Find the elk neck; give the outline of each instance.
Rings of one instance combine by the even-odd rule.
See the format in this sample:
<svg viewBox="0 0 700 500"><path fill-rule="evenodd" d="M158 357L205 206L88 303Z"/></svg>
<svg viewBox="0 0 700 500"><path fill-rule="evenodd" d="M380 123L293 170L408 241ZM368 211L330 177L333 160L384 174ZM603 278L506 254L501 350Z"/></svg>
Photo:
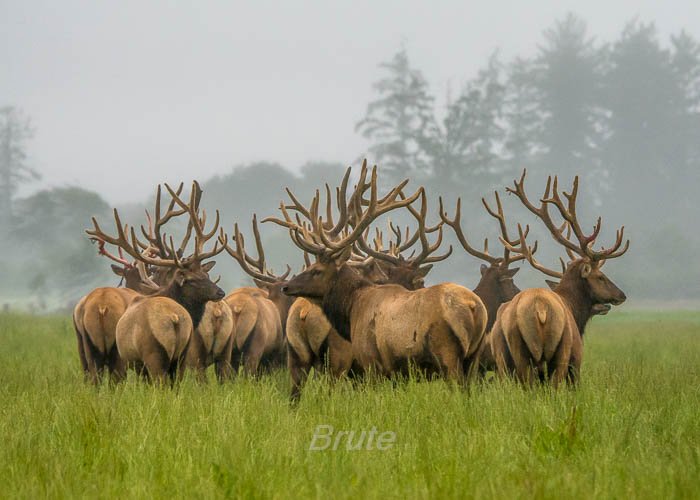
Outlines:
<svg viewBox="0 0 700 500"><path fill-rule="evenodd" d="M196 329L202 319L207 301L189 298L183 293L182 287L178 285L176 281L173 280L159 291L150 296L166 297L173 300L185 308L191 317L193 324L193 328Z"/></svg>
<svg viewBox="0 0 700 500"><path fill-rule="evenodd" d="M350 340L350 320L353 304L355 300L354 296L357 291L372 285L372 282L363 277L357 272L347 265L342 265L339 269L331 286L328 292L324 297L321 306L330 323L344 339Z"/></svg>
<svg viewBox="0 0 700 500"><path fill-rule="evenodd" d="M489 274L482 276L478 284L472 291L481 299L487 310L488 319L485 332L489 332L492 328L495 322L496 314L500 306L504 301L501 296L498 283L496 283L493 276Z"/></svg>
<svg viewBox="0 0 700 500"><path fill-rule="evenodd" d="M580 270L579 266L571 266L564 275L560 283L554 291L563 298L569 306L581 336L583 336L585 328L592 315L593 299L588 290L586 281L580 275Z"/></svg>

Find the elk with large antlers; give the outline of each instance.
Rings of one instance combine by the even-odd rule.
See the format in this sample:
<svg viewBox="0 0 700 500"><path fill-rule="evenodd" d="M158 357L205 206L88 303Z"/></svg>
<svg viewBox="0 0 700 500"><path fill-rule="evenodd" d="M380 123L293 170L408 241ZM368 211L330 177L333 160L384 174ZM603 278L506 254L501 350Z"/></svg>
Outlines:
<svg viewBox="0 0 700 500"><path fill-rule="evenodd" d="M559 194L557 177L548 179L545 191L538 207L530 202L524 191L525 170L520 179L508 191L516 195L528 210L540 218L556 241L564 247L571 260L561 273L541 265L533 256L534 250L527 245L525 232L519 227L520 242L516 245L502 239L503 244L511 251L523 256L535 269L561 280L553 289L529 289L521 292L499 310L492 332L492 346L500 374L514 373L521 382L530 383L536 380L549 380L557 387L565 378L574 384L578 379L583 353L582 336L588 321L594 314L604 314L613 305L623 304L627 297L600 269L605 261L622 256L629 247L629 239L624 243L624 227L617 231L617 239L611 248L595 251L593 246L601 228L601 218L598 219L591 234L587 236L580 226L576 212L578 177L574 179L573 187L570 193L563 192L566 204ZM561 227L556 224L549 211L551 204L555 207L565 222ZM563 234L568 226L569 234ZM572 232L576 241L571 241Z"/></svg>
<svg viewBox="0 0 700 500"><path fill-rule="evenodd" d="M466 252L488 263L480 266L481 277L477 285L473 290L476 295L480 297L486 308L488 316L485 338L479 356L480 370L485 371L496 367L490 344L490 333L496 318L496 314L500 306L509 301L520 292L513 279L519 268L510 268L510 264L523 260L524 256L512 253L508 247L504 247L504 252L501 257L489 254L488 238L484 240L484 250L479 250L471 245L462 229L461 222L461 198L457 200L455 216L450 220L444 209L442 198L439 198L440 214L443 222L452 227L460 243ZM495 191L496 211L489 205L484 197L482 202L488 214L495 218L498 222L501 238L511 244L516 244L516 241L509 238L508 231L502 204L498 192ZM529 226L524 232L529 232Z"/></svg>
<svg viewBox="0 0 700 500"><path fill-rule="evenodd" d="M125 367L116 347L116 325L130 302L141 294L153 293L158 287L147 273L146 267L142 263L127 261L121 248L118 248L118 256L108 251L104 240L92 238L98 245L98 253L117 263L111 265L112 271L120 277L124 287L101 287L92 291L80 299L73 311L73 321L78 343L79 356L84 373L94 384L98 383L106 368L113 380L120 380L125 375Z"/></svg>
<svg viewBox="0 0 700 500"><path fill-rule="evenodd" d="M264 250L257 223L257 216L254 214L252 223L258 258L253 258L245 251L245 242L237 223L234 226L234 248L225 242L222 235L220 242L226 250L238 263L242 270L252 277L257 287L245 287L236 289L224 299L233 313L232 340L228 354L235 371L242 365L247 373L256 374L261 366L270 367L283 363L285 348L284 330L289 309L293 300L282 293L281 289L291 271L289 266L284 274L276 275L266 267Z"/></svg>
<svg viewBox="0 0 700 500"><path fill-rule="evenodd" d="M205 261L223 251L223 247L216 243L212 251L204 251L204 244L218 233L219 215L217 211L214 227L209 232L205 232L206 214L199 212L200 186L194 181L189 204L182 200L179 193L165 184L172 200L167 213L161 217L160 210L161 189L159 185L156 201L156 230L152 235L142 227L142 232L150 244L146 244L139 240L133 227L123 225L116 209L114 213L117 235L113 236L105 233L93 217L94 229L86 231L89 235L116 246L142 264L172 270L169 281L149 296L141 296L132 300L117 324L116 331L116 342L119 353L126 363L134 366L152 379L162 381L169 377L173 381L184 359L186 349L194 328L198 326L204 313L207 302L221 300L225 293L209 279L208 273L215 263ZM168 238L161 231L161 227L171 218L185 214L189 216L188 234L193 229L195 233L194 253L185 258L175 247L172 236ZM158 249L157 255L142 251L150 245Z"/></svg>
<svg viewBox="0 0 700 500"><path fill-rule="evenodd" d="M302 249L317 256L319 261L288 282L283 291L289 295L307 297L320 303L325 314L341 336L351 340L356 363L361 370L373 369L388 375L413 363L436 368L452 379L462 379L480 345L486 322L486 311L480 299L466 288L452 284L443 284L411 292L398 285L377 285L364 278L347 264L353 246L377 218L390 211L407 207L420 198L425 202L425 194L422 188L409 197L400 197L405 181L380 199L377 194L377 174L375 166L367 183L367 164L363 164L360 180L350 200L355 209L353 215L345 214L337 224L349 227L336 238L318 213L319 197L314 197L306 223L298 217L292 218L283 203L281 207L283 219L267 219L288 229L292 241ZM363 197L368 189L370 193L369 200Z"/></svg>
<svg viewBox="0 0 700 500"><path fill-rule="evenodd" d="M430 256L441 244L441 236L432 247L425 236L425 212L427 208L424 203L419 213L412 206L407 207L418 221L419 229L413 237L409 237L407 227L406 240L402 245L402 233L390 223L390 227L397 239L384 250L382 233L378 230L374 240L374 248L366 240L369 230L357 240L357 254L353 255L348 263L364 278L373 284L395 284L410 290L424 288L424 278L433 266L429 263L446 259L452 250L441 256ZM312 367L319 369L327 366L332 376L338 377L349 371L353 361L352 344L340 336L327 319L320 306L300 296L294 303L289 312L287 335L288 343L288 365L292 382L291 398L295 401L300 395L300 391L308 373ZM407 251L420 239L423 249L418 256L406 258L400 253ZM362 215L356 212L358 207L352 203L347 208L349 226ZM350 170L349 168L341 186L346 186ZM344 200L340 194L338 203L342 208ZM327 215L330 220L331 211L327 206ZM438 226L426 230L431 232L437 230ZM331 194L327 186L327 197Z"/></svg>

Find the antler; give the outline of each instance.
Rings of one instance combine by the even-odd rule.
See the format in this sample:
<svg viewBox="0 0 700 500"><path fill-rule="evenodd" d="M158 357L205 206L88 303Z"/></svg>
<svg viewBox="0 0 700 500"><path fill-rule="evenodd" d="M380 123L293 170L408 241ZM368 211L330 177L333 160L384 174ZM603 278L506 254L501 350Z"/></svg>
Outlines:
<svg viewBox="0 0 700 500"><path fill-rule="evenodd" d="M303 250L318 256L332 257L343 252L357 241L376 218L392 210L408 206L418 198L424 190L421 188L409 197L398 198L406 182L401 183L382 198L378 199L377 188L377 170L375 166L367 183L366 161L364 161L359 181L348 203L347 215L341 218L333 229L327 229L328 224L324 224L323 217L319 215L319 204L320 196L318 192L312 201L310 208L301 210L296 208L298 201L293 200L297 213L294 219L290 216L284 203L279 206L284 219L269 217L262 222L272 222L289 229L292 241ZM347 199L344 192L347 182L338 191L338 200ZM369 188L370 192L370 200L364 200L363 195ZM341 222L344 229L334 235L335 227L340 227ZM301 222L299 212L307 218L309 222ZM349 171L344 179L348 177Z"/></svg>
<svg viewBox="0 0 700 500"><path fill-rule="evenodd" d="M564 277L565 266L562 260L563 271L559 272L549 269L540 263L534 258L534 254L537 250L537 242L531 247L528 246L526 242L527 230L523 231L522 226L518 223L518 231L519 235L518 246L515 245L501 236L499 239L506 249L521 256L529 262L532 267L547 275L560 279Z"/></svg>
<svg viewBox="0 0 700 500"><path fill-rule="evenodd" d="M161 216L161 198L162 190L160 185L158 185L155 203L155 224L147 210L146 214L148 225L148 232L142 224L141 231L144 236L157 251L161 256L166 257L170 256L170 250L167 245L165 237L161 232L161 228L174 217L178 217L186 213L185 209L175 210L175 199L171 199L165 214ZM176 190L177 196L181 193L185 184L181 182ZM147 247L144 244L144 249Z"/></svg>
<svg viewBox="0 0 700 500"><path fill-rule="evenodd" d="M581 257L587 258L593 262L618 257L624 254L629 248L629 239L623 245L624 233L624 226L617 230L616 241L612 247L598 251L593 250L592 246L600 232L602 221L602 217L598 218L591 234L587 236L581 228L577 218L576 205L579 177L575 177L571 193L562 192L567 201L566 206L558 193L558 177L548 177L545 191L539 208L534 206L528 199L524 190L524 181L526 174L525 168L519 181L514 181L514 188L507 188L507 191L516 195L526 207L530 211L541 219L555 239L569 251ZM560 228L554 223L548 210L548 205L555 205L565 222ZM578 245L563 234L567 224L578 241Z"/></svg>
<svg viewBox="0 0 700 500"><path fill-rule="evenodd" d="M244 271L251 276L256 279L270 283L274 283L286 280L291 271L291 267L287 264L287 271L282 275L276 276L266 267L264 250L257 223L257 215L254 213L252 222L257 254L257 258L250 257L245 251L245 244L243 235L240 233L238 223L234 224L234 232L235 250L225 240L222 229L219 241L230 255L236 260Z"/></svg>
<svg viewBox="0 0 700 500"><path fill-rule="evenodd" d="M431 255L439 249L442 242L443 234L442 222L432 227L426 227L427 207L426 195L424 190L420 192L421 205L420 212L409 204L407 208L416 219L418 223L418 229L412 238L408 239L408 227L406 231L406 242L401 245L401 232L390 223L390 228L397 237L396 243L390 243L389 251L383 251L382 235L378 230L374 241L375 249L368 245L365 237L358 238L357 245L363 252L372 257L389 262L396 265L403 263L415 267L425 264L437 262L447 259L452 253L452 245L443 255ZM400 254L415 244L419 239L421 243L421 252L416 256L412 256L406 259ZM434 244L430 245L426 233L438 231L438 235ZM400 192L400 197L405 200L405 196Z"/></svg>
<svg viewBox="0 0 700 500"><path fill-rule="evenodd" d="M457 199L456 209L454 218L450 221L443 206L443 201L441 197L439 200L442 221L452 227L460 243L468 253L493 265L500 265L506 267L511 263L524 259L526 256L520 255L511 258L511 251L508 247L504 247L504 252L503 257L497 257L490 254L488 238L484 238L484 251L478 250L471 245L467 239L461 227L461 198ZM508 235L508 232L502 205L498 192L496 190L495 195L497 210L495 211L490 207L485 198L481 199L483 205L488 213L498 221L501 234L499 238L508 242L511 246L516 244L518 240L511 240ZM524 235L526 236L529 232L529 226L526 227Z"/></svg>
<svg viewBox="0 0 700 500"><path fill-rule="evenodd" d="M208 252L204 252L204 244L216 235L219 230L220 220L220 214L218 210L215 211L215 222L213 228L208 232L205 231L207 216L204 210L199 215L199 206L202 194L201 187L197 181L193 181L189 204L185 203L180 197L178 192L173 191L168 184L164 184L173 199L184 211L189 213L190 218L188 228L188 234L193 228L195 233L195 246L193 255L182 260L185 265L198 264L220 253L224 250L224 244L228 241L228 236L222 231L219 238L223 238L222 247L219 246L220 239L217 239L213 249ZM170 238L171 248L175 258L180 258L174 248L172 237ZM184 242L181 246L189 239L189 235L186 235Z"/></svg>
<svg viewBox="0 0 700 500"><path fill-rule="evenodd" d="M166 184L166 188L173 198L165 215L161 216L160 209L160 198L161 190L159 185L156 200L156 221L154 230L147 232L142 225L141 230L151 244L158 250L156 255L149 251L141 251L150 247L138 239L134 228L122 223L118 211L114 208L114 216L117 235L113 236L104 232L93 216L92 220L94 228L85 232L94 239L103 241L118 247L139 262L149 265L164 267L182 267L194 265L223 251L223 247L218 248L218 241L212 251L203 253L203 245L217 232L219 224L219 215L217 210L215 227L208 233L203 230L206 220L206 215L199 216L198 209L202 191L196 180L193 184L190 203L186 204L179 198L180 188L175 192ZM162 226L171 219L189 212L191 229L188 225L188 234L193 228L195 232L195 251L193 255L183 259L179 251L176 251L172 236L167 244L165 235L161 233ZM175 203L179 205L182 209L174 210ZM190 236L186 236L183 245L185 245Z"/></svg>

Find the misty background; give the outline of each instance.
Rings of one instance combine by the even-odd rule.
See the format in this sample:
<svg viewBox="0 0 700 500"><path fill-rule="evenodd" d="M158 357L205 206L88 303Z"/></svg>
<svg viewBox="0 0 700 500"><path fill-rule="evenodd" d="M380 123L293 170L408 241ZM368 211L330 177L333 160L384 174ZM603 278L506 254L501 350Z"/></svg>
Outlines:
<svg viewBox="0 0 700 500"><path fill-rule="evenodd" d="M649 2L589 2L583 7L570 2L508 2L470 7L455 3L351 3L184 5L127 3L98 5L85 2L0 2L1 60L5 69L0 87L0 303L42 310L64 308L95 286L114 285L119 281L83 234L93 214L111 231L114 205L129 223L142 224L159 182L201 181L207 210L219 209L227 232L237 220L250 243L250 216L274 215L287 185L307 203L324 181L337 186L347 165L359 166L363 157L378 165L384 187L410 176L410 187L428 187L431 222L437 221L437 196L443 195L451 217L457 196L463 197L462 228L476 247L488 236L492 253L498 252L496 223L485 212L479 199L507 186L528 167L526 186L531 201L540 198L547 174L559 174L562 187L568 188L575 174L581 175L579 218L586 229L603 215L602 244L612 244L615 229L624 224L633 246L625 256L605 266L608 274L635 300L700 299L700 264L690 257L700 238L694 227L700 213L696 198L700 185L700 7L691 2L659 5ZM431 273L429 281L451 280L472 287L477 283L479 262L456 246L453 256ZM555 269L561 250L512 196L502 195L509 222L530 223L540 244L540 261ZM298 270L301 260L282 229L262 226L269 265L281 272L287 262ZM225 289L249 282L224 253L216 259ZM517 280L521 286L541 286L542 276L525 268Z"/></svg>

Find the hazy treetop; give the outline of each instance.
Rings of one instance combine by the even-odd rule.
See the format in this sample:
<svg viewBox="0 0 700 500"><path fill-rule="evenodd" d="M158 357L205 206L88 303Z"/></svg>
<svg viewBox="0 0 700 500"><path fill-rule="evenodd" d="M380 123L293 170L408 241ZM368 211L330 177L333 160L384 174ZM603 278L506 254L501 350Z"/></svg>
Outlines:
<svg viewBox="0 0 700 500"><path fill-rule="evenodd" d="M32 165L43 174L45 185L75 183L106 195L110 201L136 201L148 195L156 182L171 179L205 178L227 171L233 164L263 159L297 166L309 159L353 161L364 153L367 143L353 128L373 94L369 83L376 74L378 61L386 60L404 43L414 64L423 70L438 97L472 77L496 47L505 58L533 54L544 30L571 9L587 21L592 36L606 41L617 37L630 17L655 22L662 40L684 28L697 38L700 33L700 2L611 1L511 1L503 2L344 2L243 2L179 4L135 1L112 3L73 1L0 2L0 68L0 105L16 105L26 111L38 131L31 152Z"/></svg>

